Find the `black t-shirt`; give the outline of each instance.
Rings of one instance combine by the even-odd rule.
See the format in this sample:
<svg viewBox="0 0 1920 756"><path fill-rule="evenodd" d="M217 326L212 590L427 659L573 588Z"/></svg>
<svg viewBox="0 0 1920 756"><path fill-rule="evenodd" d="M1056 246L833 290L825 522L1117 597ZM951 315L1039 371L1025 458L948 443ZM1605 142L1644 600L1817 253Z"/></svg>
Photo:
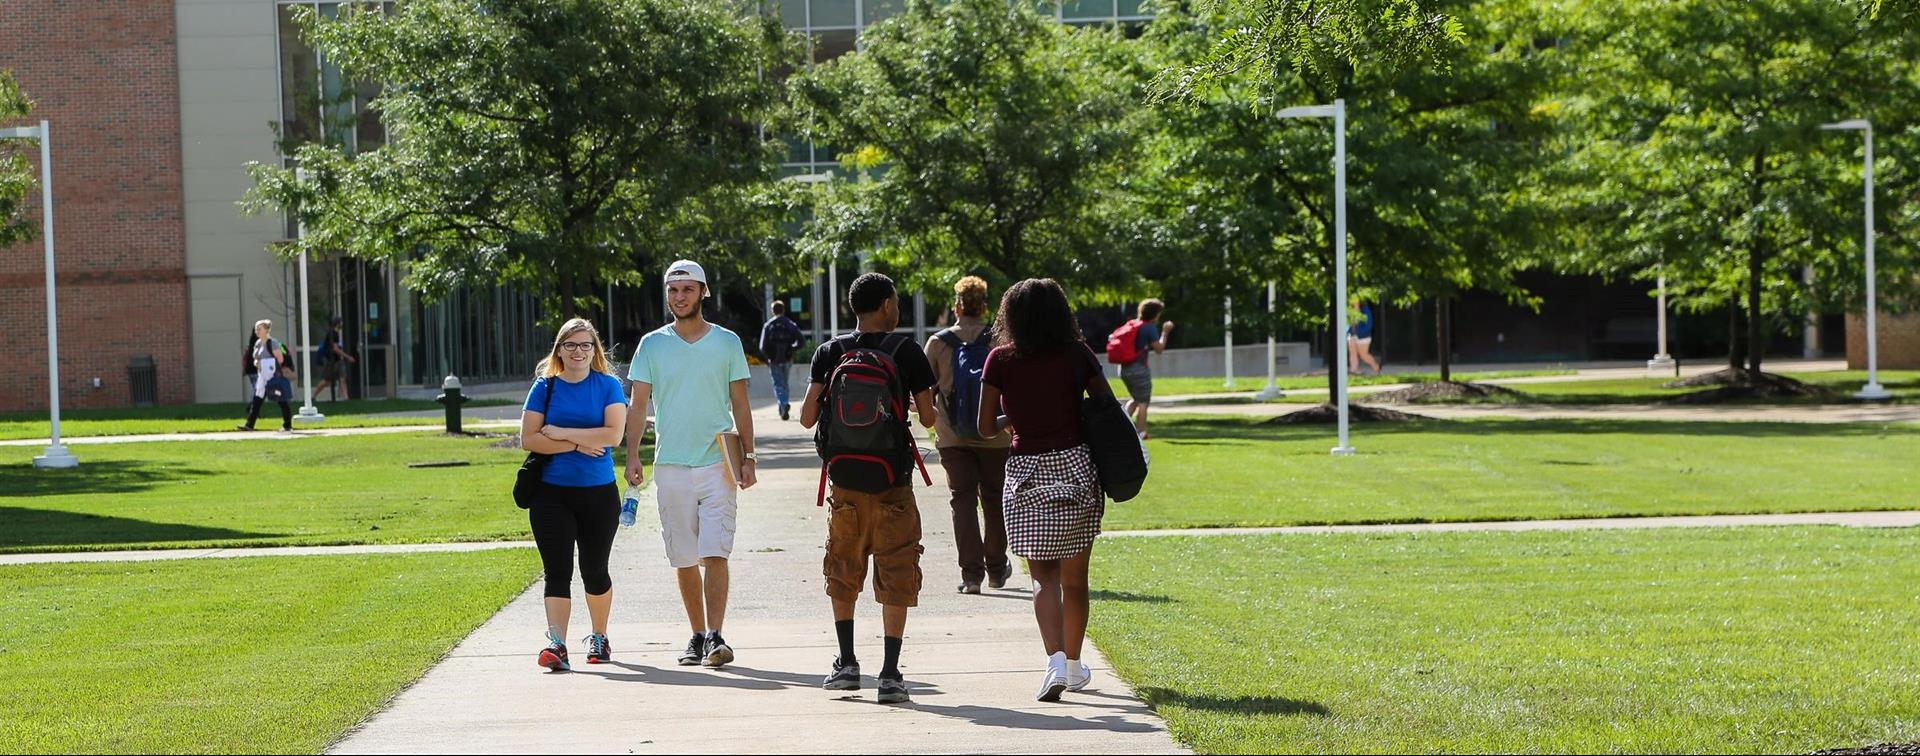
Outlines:
<svg viewBox="0 0 1920 756"><path fill-rule="evenodd" d="M901 334L859 333L854 335L862 346L876 349L890 355L894 361L904 388L909 397L922 391L933 389L938 381L923 348L911 338ZM825 385L844 353L848 339L836 338L821 344L816 350L811 362L811 382Z"/></svg>
<svg viewBox="0 0 1920 756"><path fill-rule="evenodd" d="M850 338L831 339L817 348L811 362L811 381L816 384L826 385L850 343L857 341L860 346L887 354L893 359L901 385L908 398L935 387L937 379L922 347L909 336L889 333L859 333ZM885 490L884 475L874 475L859 465L838 462L829 472L836 485L844 485L857 490L876 492ZM888 461L898 473L897 485L911 485L914 453L911 446L904 446ZM913 414L910 410L902 419L907 445L915 442ZM826 422L824 415L816 433L816 445L822 443ZM823 392L820 400L825 403L828 396ZM852 465L846 469L838 469L845 465Z"/></svg>

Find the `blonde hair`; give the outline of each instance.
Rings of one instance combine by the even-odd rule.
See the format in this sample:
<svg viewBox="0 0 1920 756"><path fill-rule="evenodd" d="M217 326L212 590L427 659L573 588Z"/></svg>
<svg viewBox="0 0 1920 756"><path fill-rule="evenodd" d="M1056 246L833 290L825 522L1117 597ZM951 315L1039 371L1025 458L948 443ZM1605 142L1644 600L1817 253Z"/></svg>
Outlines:
<svg viewBox="0 0 1920 756"><path fill-rule="evenodd" d="M540 362L536 367L536 378L548 378L559 375L564 372L565 365L560 355L560 345L573 335L585 331L591 335L595 352L589 369L594 372L612 374L612 368L597 330L591 322L582 318L575 318L568 321L559 329L548 357Z"/></svg>
<svg viewBox="0 0 1920 756"><path fill-rule="evenodd" d="M265 328L270 334L273 326L271 319L260 319L254 325L255 329Z"/></svg>
<svg viewBox="0 0 1920 756"><path fill-rule="evenodd" d="M987 305L988 283L978 276L968 276L961 279L955 284L956 308L961 316L978 317L985 315Z"/></svg>

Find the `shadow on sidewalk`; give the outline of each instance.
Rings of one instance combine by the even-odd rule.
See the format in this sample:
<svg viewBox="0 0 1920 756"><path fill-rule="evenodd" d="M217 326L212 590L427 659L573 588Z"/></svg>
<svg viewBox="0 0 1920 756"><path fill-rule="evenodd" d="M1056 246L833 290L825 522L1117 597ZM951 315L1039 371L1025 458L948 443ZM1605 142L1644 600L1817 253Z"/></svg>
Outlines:
<svg viewBox="0 0 1920 756"><path fill-rule="evenodd" d="M1129 720L1118 715L1106 715L1083 718L973 705L949 706L906 704L902 708L970 721L976 725L1024 730L1055 731L1095 730L1120 733L1135 733L1156 732L1159 728L1147 723ZM1103 708L1121 710L1144 716L1150 713L1145 706L1099 706ZM1085 703L1074 701L1073 705L1087 707Z"/></svg>

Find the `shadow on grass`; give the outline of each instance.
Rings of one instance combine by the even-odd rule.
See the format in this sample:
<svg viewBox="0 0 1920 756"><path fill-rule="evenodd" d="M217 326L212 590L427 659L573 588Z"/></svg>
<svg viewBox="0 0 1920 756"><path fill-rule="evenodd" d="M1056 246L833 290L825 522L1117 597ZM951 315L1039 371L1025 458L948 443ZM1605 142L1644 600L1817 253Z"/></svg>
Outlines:
<svg viewBox="0 0 1920 756"><path fill-rule="evenodd" d="M18 551L57 547L108 546L119 544L156 544L215 541L227 542L275 537L280 534L246 532L223 528L152 522L127 518L59 511L0 506L0 550Z"/></svg>
<svg viewBox="0 0 1920 756"><path fill-rule="evenodd" d="M66 470L45 470L26 465L0 466L0 498L55 496L61 495L130 493L144 491L164 484L206 477L215 473L206 470L148 461L115 461L88 465Z"/></svg>
<svg viewBox="0 0 1920 756"><path fill-rule="evenodd" d="M1162 595L1155 595L1139 594L1125 591L1095 590L1090 592L1090 598L1095 601L1111 601L1129 603L1139 603L1160 605L1178 603L1176 599Z"/></svg>
<svg viewBox="0 0 1920 756"><path fill-rule="evenodd" d="M1815 423L1628 420L1608 419L1523 419L1491 418L1470 420L1424 420L1406 423L1377 423L1366 426L1368 436L1409 435L1494 436L1541 435L1591 435L1604 434L1664 436L1808 437L1839 437L1920 436L1920 426L1888 425L1876 423ZM1264 425L1264 418L1188 417L1155 418L1154 439L1177 445L1202 445L1236 439L1243 440L1322 442L1330 432L1326 425Z"/></svg>
<svg viewBox="0 0 1920 756"><path fill-rule="evenodd" d="M1163 706L1175 706L1211 712L1292 716L1301 715L1323 717L1332 713L1320 703L1273 696L1229 697L1186 693L1165 688L1148 687L1138 690L1143 699L1156 709Z"/></svg>

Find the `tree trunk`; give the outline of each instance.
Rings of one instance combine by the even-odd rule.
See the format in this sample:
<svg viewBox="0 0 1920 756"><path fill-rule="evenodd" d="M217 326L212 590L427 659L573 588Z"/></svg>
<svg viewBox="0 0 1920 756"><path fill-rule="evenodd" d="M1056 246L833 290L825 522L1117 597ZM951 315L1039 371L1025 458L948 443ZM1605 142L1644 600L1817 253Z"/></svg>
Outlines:
<svg viewBox="0 0 1920 756"><path fill-rule="evenodd" d="M561 298L561 308L563 319L570 320L576 316L577 309L575 299L576 289L574 276L569 272L562 270L558 276Z"/></svg>
<svg viewBox="0 0 1920 756"><path fill-rule="evenodd" d="M1742 347L1743 340L1741 315L1742 311L1741 305L1737 296L1729 301L1728 312L1728 324L1729 346L1728 359L1729 369L1736 370L1741 369L1745 360L1745 353Z"/></svg>
<svg viewBox="0 0 1920 756"><path fill-rule="evenodd" d="M1452 347L1451 336L1451 297L1443 297L1438 300L1436 311L1436 331L1441 381L1448 382L1452 381L1451 370Z"/></svg>

